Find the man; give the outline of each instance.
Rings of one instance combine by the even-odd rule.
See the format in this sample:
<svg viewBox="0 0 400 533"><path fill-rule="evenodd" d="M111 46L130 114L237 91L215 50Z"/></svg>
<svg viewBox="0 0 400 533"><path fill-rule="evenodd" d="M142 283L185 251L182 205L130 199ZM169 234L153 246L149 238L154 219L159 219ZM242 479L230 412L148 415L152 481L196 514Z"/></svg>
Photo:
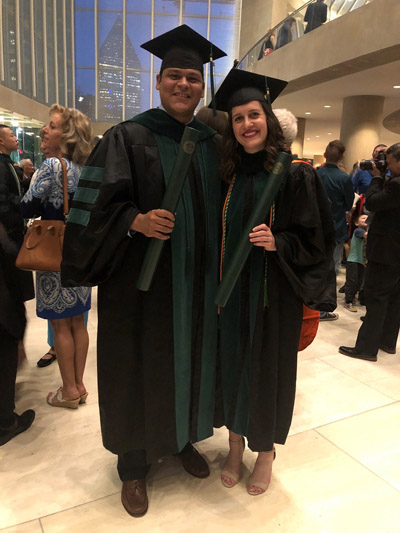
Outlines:
<svg viewBox="0 0 400 533"><path fill-rule="evenodd" d="M3 445L20 433L28 429L35 418L34 410L28 410L20 415L16 414L14 401L18 356L18 343L23 337L26 323L24 301L33 298L33 282L31 273L23 272L15 268L15 260L23 239L24 222L19 210L19 203L21 195L21 184L10 156L12 152L18 148L18 140L8 126L0 124L0 445Z"/></svg>
<svg viewBox="0 0 400 533"><path fill-rule="evenodd" d="M26 179L30 179L34 173L35 169L31 160L32 159L24 159L20 160L19 165L22 169L24 174L24 178Z"/></svg>
<svg viewBox="0 0 400 533"><path fill-rule="evenodd" d="M279 29L275 49L281 48L292 41L293 36L293 32L295 25L296 21L293 17L289 17Z"/></svg>
<svg viewBox="0 0 400 533"><path fill-rule="evenodd" d="M364 170L358 169L352 178L353 188L354 192L358 194L365 194L371 182L373 175L370 170ZM379 144L373 149L372 156L372 160L377 160L380 153L386 151L387 145L383 144Z"/></svg>
<svg viewBox="0 0 400 533"><path fill-rule="evenodd" d="M335 228L336 236L336 247L334 253L334 258L336 273L338 273L338 268L342 258L343 252L343 245L348 239L348 232L346 220L346 212L351 210L353 203L354 195L350 176L338 168L338 163L344 159L345 146L340 140L333 140L327 146L324 155L326 162L317 172L327 192L331 205Z"/></svg>
<svg viewBox="0 0 400 533"><path fill-rule="evenodd" d="M98 144L83 170L68 222L65 238L62 279L65 286L98 284L98 366L99 400L103 442L106 448L118 455L118 472L123 483L121 499L127 513L139 517L147 512L146 475L152 462L165 455L177 454L187 472L201 478L209 475L208 466L190 443L212 436L215 403L217 312L213 302L218 280L218 257L220 190L215 132L192 116L204 92L203 63L209 61L211 48L214 59L226 55L187 26L183 25L141 46L163 59L156 86L160 93L162 109L152 109L109 130ZM186 123L201 133L176 214L159 209ZM135 288L150 238L165 240L165 247L151 287L147 293Z"/></svg>
<svg viewBox="0 0 400 533"><path fill-rule="evenodd" d="M364 292L367 311L362 325L358 333L355 347L340 346L339 352L347 356L353 357L370 361L377 361L377 354L379 349L391 354L396 353L396 346L400 323L400 172L400 143L396 143L386 150L387 169L392 177L386 182L384 172L380 172L375 165L372 172L373 178L367 192L365 206L374 215L368 232L367 245L367 264L365 274Z"/></svg>
<svg viewBox="0 0 400 533"><path fill-rule="evenodd" d="M324 0L317 0L317 2L308 5L306 11L304 18L304 22L307 22L307 26L304 32L305 34L315 29L323 24L327 19L327 5L324 4Z"/></svg>
<svg viewBox="0 0 400 533"><path fill-rule="evenodd" d="M327 146L324 155L327 163L317 171L326 190L330 201L334 222L336 237L336 245L333 256L336 274L338 274L339 267L343 254L343 247L348 238L348 232L346 220L346 212L351 210L353 203L354 195L350 176L338 168L338 163L343 160L345 148L344 144L339 140L333 140ZM338 318L338 315L334 313L321 313L321 320L334 320Z"/></svg>

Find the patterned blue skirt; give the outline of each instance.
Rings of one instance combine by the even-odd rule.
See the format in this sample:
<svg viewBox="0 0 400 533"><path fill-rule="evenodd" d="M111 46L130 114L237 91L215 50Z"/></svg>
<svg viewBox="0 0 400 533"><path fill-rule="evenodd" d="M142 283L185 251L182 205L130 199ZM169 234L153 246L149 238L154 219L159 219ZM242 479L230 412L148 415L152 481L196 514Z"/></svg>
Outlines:
<svg viewBox="0 0 400 533"><path fill-rule="evenodd" d="M65 288L61 286L61 278L59 272L36 272L36 304L37 316L42 318L51 320L56 319L68 318L80 315L89 310L91 306L91 287Z"/></svg>

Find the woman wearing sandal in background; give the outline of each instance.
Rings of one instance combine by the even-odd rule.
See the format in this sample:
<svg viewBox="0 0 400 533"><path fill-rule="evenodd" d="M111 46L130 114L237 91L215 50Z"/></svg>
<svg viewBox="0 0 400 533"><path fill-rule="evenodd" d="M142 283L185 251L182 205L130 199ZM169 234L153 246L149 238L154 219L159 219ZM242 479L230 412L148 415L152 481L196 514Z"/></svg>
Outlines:
<svg viewBox="0 0 400 533"><path fill-rule="evenodd" d="M246 437L250 449L258 453L253 471L246 483L249 495L263 494L270 483L276 443L285 444L291 423L295 396L297 358L303 311L303 303L319 293L326 281L329 263L326 257L333 254L334 234L329 205L323 188L314 172L302 176L288 172L270 211L266 214L264 223L254 228L248 237L254 246L225 307L220 309L221 369L221 381L225 424L229 430L229 452L221 476L222 483L230 489L239 482ZM267 100L267 81L273 101L285 87L286 82L238 70L231 70L216 94L216 109L229 112L229 126L223 135L221 164L222 176L229 185L223 211L223 236L221 264L222 279L248 219L261 192L278 153L284 149L284 139L278 122Z"/></svg>
<svg viewBox="0 0 400 533"><path fill-rule="evenodd" d="M89 341L83 314L91 308L91 289L87 287L71 288L62 288L59 272L36 272L37 316L50 320L54 333L54 343L63 385L55 392L48 393L47 401L51 406L77 408L79 403L84 403L88 395L83 380ZM82 167L91 151L93 135L90 120L80 111L55 104L50 107L50 121L43 129L43 139L42 144L47 158L40 167L35 180L21 202L22 215L26 218L41 216L45 220L63 220L62 167L60 157L64 160L67 170L69 202L71 201L77 186Z"/></svg>

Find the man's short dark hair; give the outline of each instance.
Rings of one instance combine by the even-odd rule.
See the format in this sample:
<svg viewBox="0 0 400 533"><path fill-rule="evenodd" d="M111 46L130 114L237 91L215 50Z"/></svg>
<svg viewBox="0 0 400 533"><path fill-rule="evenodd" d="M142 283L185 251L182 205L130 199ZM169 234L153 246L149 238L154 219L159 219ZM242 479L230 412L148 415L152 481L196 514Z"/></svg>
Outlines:
<svg viewBox="0 0 400 533"><path fill-rule="evenodd" d="M398 161L400 160L400 143L395 143L388 148L386 152L387 155L390 154Z"/></svg>
<svg viewBox="0 0 400 533"><path fill-rule="evenodd" d="M386 148L387 148L387 145L381 143L377 145L376 145L373 150L372 153L376 152L374 151L381 147Z"/></svg>
<svg viewBox="0 0 400 533"><path fill-rule="evenodd" d="M327 161L328 162L336 164L342 157L346 149L344 144L339 140L332 140L327 146L325 152L325 157Z"/></svg>

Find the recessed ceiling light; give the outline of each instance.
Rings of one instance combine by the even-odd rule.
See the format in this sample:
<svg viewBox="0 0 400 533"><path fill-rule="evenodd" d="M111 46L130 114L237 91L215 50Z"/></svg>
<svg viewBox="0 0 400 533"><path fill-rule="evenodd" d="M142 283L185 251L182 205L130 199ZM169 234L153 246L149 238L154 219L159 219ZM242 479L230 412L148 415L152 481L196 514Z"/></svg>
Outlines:
<svg viewBox="0 0 400 533"><path fill-rule="evenodd" d="M321 136L317 135L316 134L316 138L319 138Z"/></svg>
<svg viewBox="0 0 400 533"><path fill-rule="evenodd" d="M311 112L305 112L306 115L311 115Z"/></svg>
<svg viewBox="0 0 400 533"><path fill-rule="evenodd" d="M324 108L331 108L331 106L329 105L324 105Z"/></svg>
<svg viewBox="0 0 400 533"><path fill-rule="evenodd" d="M400 85L397 85L393 86L393 88L398 89L400 89Z"/></svg>
<svg viewBox="0 0 400 533"><path fill-rule="evenodd" d="M309 137L305 139L309 141L311 139Z"/></svg>
<svg viewBox="0 0 400 533"><path fill-rule="evenodd" d="M328 135L332 135L332 133L330 132L328 132Z"/></svg>

